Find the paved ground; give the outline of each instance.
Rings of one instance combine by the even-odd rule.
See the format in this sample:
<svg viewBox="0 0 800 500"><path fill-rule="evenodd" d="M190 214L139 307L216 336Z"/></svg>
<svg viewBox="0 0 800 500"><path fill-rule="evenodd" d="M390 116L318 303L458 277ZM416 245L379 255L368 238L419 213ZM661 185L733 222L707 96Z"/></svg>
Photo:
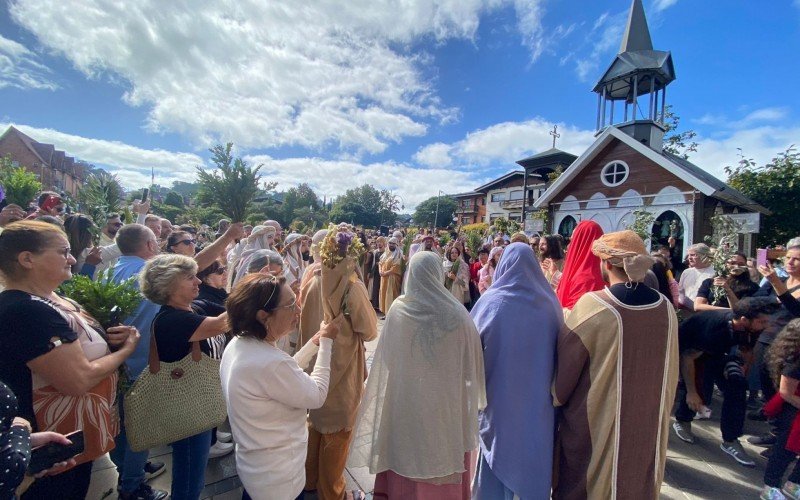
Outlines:
<svg viewBox="0 0 800 500"><path fill-rule="evenodd" d="M670 433L665 479L660 498L669 500L757 498L761 487L766 460L758 455L762 448L751 446L742 438L745 449L758 461L755 468L742 467L720 449L719 412L719 400L715 404L712 420L695 423L694 430L697 440L694 445L685 444ZM234 456L230 455L210 461L206 474L206 487L201 498L217 500L238 500L241 496L241 486L236 474ZM96 461L88 500L116 499L116 488L117 472L108 457ZM366 468L346 470L348 488L372 492L374 478ZM171 463L171 448L164 447L153 451L152 457L167 464L168 471L150 482L153 487L169 491ZM763 422L747 421L745 428L746 435L761 433L767 429ZM367 361L370 366L378 340L367 344ZM383 321L379 321L379 333L383 325ZM307 500L316 498L308 495Z"/></svg>

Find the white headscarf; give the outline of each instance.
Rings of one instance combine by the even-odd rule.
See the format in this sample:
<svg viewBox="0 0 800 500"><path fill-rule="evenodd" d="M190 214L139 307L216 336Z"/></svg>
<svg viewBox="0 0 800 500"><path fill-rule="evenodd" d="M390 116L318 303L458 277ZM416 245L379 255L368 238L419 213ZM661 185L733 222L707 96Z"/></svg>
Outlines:
<svg viewBox="0 0 800 500"><path fill-rule="evenodd" d="M304 261L300 252L300 245L302 240L305 236L298 233L291 233L285 238L284 252L285 256L284 261L285 267L284 272L287 282L290 286L301 279L304 273L306 266L306 262Z"/></svg>
<svg viewBox="0 0 800 500"><path fill-rule="evenodd" d="M384 253L381 255L380 260L383 261L389 259L393 260L398 261L402 260L403 254L398 240L394 236L388 240ZM394 251L390 250L389 244L394 243L396 246Z"/></svg>
<svg viewBox="0 0 800 500"><path fill-rule="evenodd" d="M319 245L324 240L328 233L328 229L323 229L318 231L312 236L310 250L315 263L320 262L321 260Z"/></svg>
<svg viewBox="0 0 800 500"><path fill-rule="evenodd" d="M369 375L351 448L349 466L368 466L372 474L390 470L410 479L440 484L459 482L464 471L464 454L478 447L477 411L486 405L482 348L477 330L464 307L443 286L444 275L439 257L434 253L420 252L410 260L405 294L397 298L388 313Z"/></svg>
<svg viewBox="0 0 800 500"><path fill-rule="evenodd" d="M266 249L273 249L268 242L268 235L276 235L276 229L271 226L267 226L259 225L254 228L247 240L238 262L235 266L235 273L231 273L231 286L235 285L246 273L256 251Z"/></svg>

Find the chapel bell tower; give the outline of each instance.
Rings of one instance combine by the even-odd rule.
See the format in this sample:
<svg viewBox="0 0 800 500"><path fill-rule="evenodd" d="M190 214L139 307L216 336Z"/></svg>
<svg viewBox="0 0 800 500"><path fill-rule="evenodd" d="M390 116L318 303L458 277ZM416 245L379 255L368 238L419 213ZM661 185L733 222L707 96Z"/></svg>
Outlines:
<svg viewBox="0 0 800 500"><path fill-rule="evenodd" d="M660 153L663 145L666 88L676 77L670 52L653 50L650 34L641 0L633 0L619 54L592 90L598 94L597 127L598 134L608 126L614 126ZM622 102L624 106L618 106L616 102Z"/></svg>

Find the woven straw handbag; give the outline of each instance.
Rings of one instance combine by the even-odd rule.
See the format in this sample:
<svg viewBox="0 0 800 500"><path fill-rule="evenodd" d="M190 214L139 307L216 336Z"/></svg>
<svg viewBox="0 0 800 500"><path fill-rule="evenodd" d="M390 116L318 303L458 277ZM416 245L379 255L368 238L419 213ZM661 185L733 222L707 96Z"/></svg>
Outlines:
<svg viewBox="0 0 800 500"><path fill-rule="evenodd" d="M175 442L213 428L223 423L226 418L226 408L222 393L219 371L219 361L201 354L199 342L192 342L191 353L177 362L159 362L155 336L151 333L149 353L149 366L142 373L124 397L125 428L131 451L138 452Z"/></svg>

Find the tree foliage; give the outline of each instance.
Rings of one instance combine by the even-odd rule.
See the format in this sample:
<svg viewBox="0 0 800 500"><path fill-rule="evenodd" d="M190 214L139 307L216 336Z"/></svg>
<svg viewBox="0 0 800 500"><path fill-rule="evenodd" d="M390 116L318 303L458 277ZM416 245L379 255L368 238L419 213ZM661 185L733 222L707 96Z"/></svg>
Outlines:
<svg viewBox="0 0 800 500"><path fill-rule="evenodd" d="M199 188L198 193L198 201L207 207L215 207L235 222L240 222L245 220L253 205L253 201L259 191L260 177L259 172L263 165L251 167L243 159L236 157L232 154L233 143L228 143L224 146L218 145L210 149L215 167L211 172L197 166ZM263 187L268 190L274 189L275 183L269 183Z"/></svg>
<svg viewBox="0 0 800 500"><path fill-rule="evenodd" d="M181 208L184 206L184 201L181 195L174 191L170 191L164 199L164 203L171 206Z"/></svg>
<svg viewBox="0 0 800 500"><path fill-rule="evenodd" d="M792 145L785 151L780 153L764 166L757 166L754 160L743 157L735 168L730 166L725 168L728 178L728 184L771 211L772 215L762 217L759 241L760 245L783 245L790 239L800 234L800 173L800 155Z"/></svg>
<svg viewBox="0 0 800 500"><path fill-rule="evenodd" d="M25 209L42 189L42 185L35 174L20 166L15 168L9 155L0 159L0 184L3 188L6 200L10 203L14 203Z"/></svg>
<svg viewBox="0 0 800 500"><path fill-rule="evenodd" d="M336 200L329 214L331 222L346 222L365 227L376 228L380 225L393 225L397 217L396 211L399 205L396 197L387 190L379 190L370 184L365 184L360 187L348 190Z"/></svg>
<svg viewBox="0 0 800 500"><path fill-rule="evenodd" d="M448 196L434 196L420 203L416 208L413 219L415 223L421 226L426 226L435 225L435 227L449 227L453 222L453 217L457 207L457 202ZM437 199L438 201L438 217L434 223L437 211Z"/></svg>
<svg viewBox="0 0 800 500"><path fill-rule="evenodd" d="M124 203L124 192L118 179L115 175L103 170L97 170L89 175L86 182L81 190L79 191L78 198L80 205L80 210L84 213L90 215L96 222L105 220L106 214L122 211Z"/></svg>
<svg viewBox="0 0 800 500"><path fill-rule="evenodd" d="M689 153L697 152L698 143L694 141L697 134L692 130L678 131L680 123L680 117L673 111L671 106L667 105L665 109L664 124L666 129L665 133L663 149L665 151L685 159L689 159Z"/></svg>

